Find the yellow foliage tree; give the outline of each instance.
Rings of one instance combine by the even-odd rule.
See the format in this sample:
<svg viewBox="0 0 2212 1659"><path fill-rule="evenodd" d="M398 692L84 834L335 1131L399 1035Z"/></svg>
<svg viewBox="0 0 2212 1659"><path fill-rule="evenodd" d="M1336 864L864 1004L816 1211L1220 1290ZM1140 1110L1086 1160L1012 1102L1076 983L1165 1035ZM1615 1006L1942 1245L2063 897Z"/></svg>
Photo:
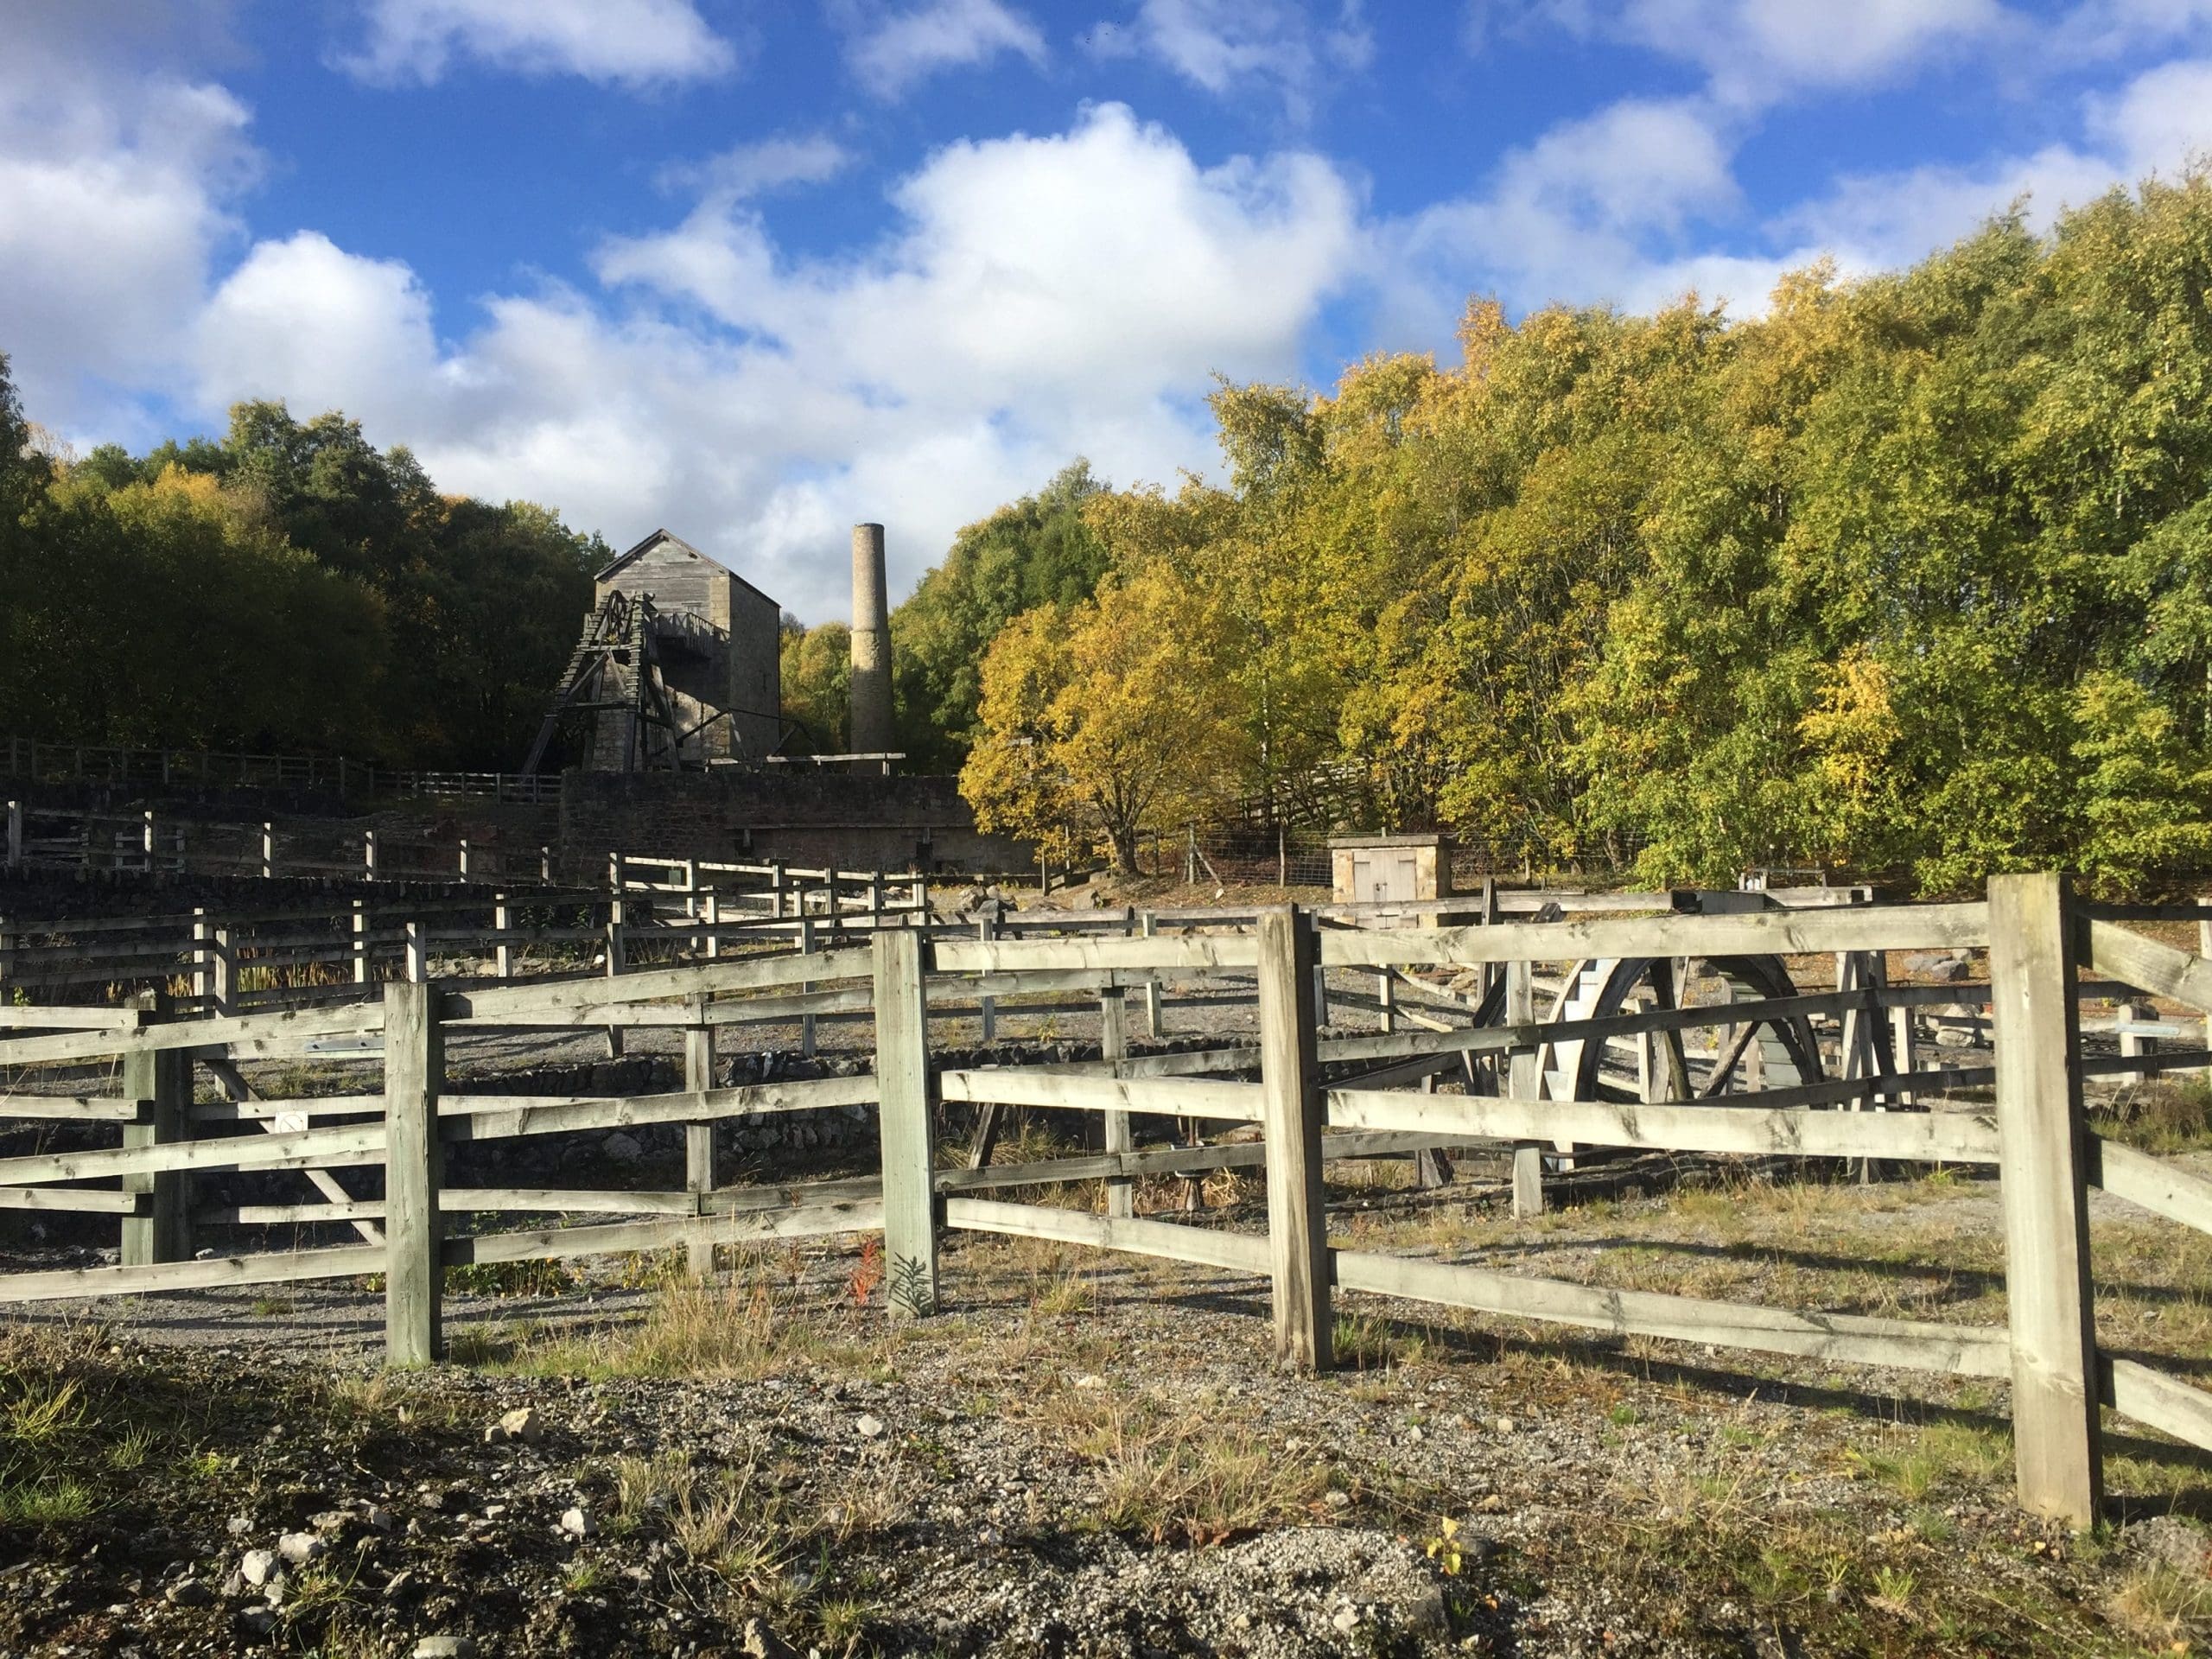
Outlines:
<svg viewBox="0 0 2212 1659"><path fill-rule="evenodd" d="M1236 734L1211 666L1216 620L1205 594L1185 585L1166 564L1152 564L1109 582L1092 600L1070 607L1044 607L1023 615L998 636L983 664L981 713L983 733L962 774L962 789L982 829L1033 838L1059 857L1101 850L1122 874L1136 874L1138 851L1145 835L1175 829L1224 792L1233 774Z"/></svg>

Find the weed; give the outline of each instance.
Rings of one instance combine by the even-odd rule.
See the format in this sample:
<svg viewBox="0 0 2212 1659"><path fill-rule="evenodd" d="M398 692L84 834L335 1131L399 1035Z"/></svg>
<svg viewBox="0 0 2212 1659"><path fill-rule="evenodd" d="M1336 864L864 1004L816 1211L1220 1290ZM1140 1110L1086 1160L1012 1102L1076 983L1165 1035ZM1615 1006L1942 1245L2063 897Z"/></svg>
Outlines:
<svg viewBox="0 0 2212 1659"><path fill-rule="evenodd" d="M871 1232L863 1237L860 1258L848 1278L849 1298L856 1307L865 1307L883 1280L881 1236Z"/></svg>
<svg viewBox="0 0 2212 1659"><path fill-rule="evenodd" d="M1168 1413L1153 1402L1109 1398L1070 1408L1072 1449L1097 1465L1101 1489L1096 1513L1103 1526L1161 1541L1206 1545L1303 1516L1328 1488L1327 1472L1304 1460L1279 1457L1242 1425L1213 1425L1187 1408Z"/></svg>
<svg viewBox="0 0 2212 1659"><path fill-rule="evenodd" d="M925 1318L936 1311L937 1300L933 1274L929 1264L920 1258L900 1256L893 1259L887 1297L893 1307L912 1318Z"/></svg>
<svg viewBox="0 0 2212 1659"><path fill-rule="evenodd" d="M110 1467L120 1472L128 1472L143 1467L147 1461L155 1442L155 1433L147 1426L141 1424L129 1427L107 1447L106 1460Z"/></svg>
<svg viewBox="0 0 2212 1659"><path fill-rule="evenodd" d="M1364 1313L1338 1315L1332 1329L1332 1352L1338 1363L1360 1370L1386 1370L1419 1362L1427 1350L1421 1337L1401 1335L1389 1321Z"/></svg>
<svg viewBox="0 0 2212 1659"><path fill-rule="evenodd" d="M79 1383L73 1379L58 1382L35 1379L24 1382L19 1394L0 1411L0 1435L27 1448L41 1448L84 1427L86 1414Z"/></svg>
<svg viewBox="0 0 2212 1659"><path fill-rule="evenodd" d="M2144 1645L2178 1649L2186 1640L2190 1624L2212 1616L2212 1580L2203 1573L2161 1562L2126 1573L2109 1605L2114 1622Z"/></svg>
<svg viewBox="0 0 2212 1659"><path fill-rule="evenodd" d="M1912 1573L1890 1565L1878 1565L1873 1571L1875 1593L1871 1599L1874 1605L1901 1616L1910 1616L1916 1580Z"/></svg>
<svg viewBox="0 0 2212 1659"><path fill-rule="evenodd" d="M179 1478L190 1481L210 1483L222 1479L236 1467L237 1459L225 1457L210 1447L185 1454L178 1461L175 1468Z"/></svg>
<svg viewBox="0 0 2212 1659"><path fill-rule="evenodd" d="M0 1482L0 1523L12 1523L35 1527L63 1524L85 1520L96 1508L91 1491L74 1478L62 1478L34 1482Z"/></svg>
<svg viewBox="0 0 2212 1659"><path fill-rule="evenodd" d="M523 1374L601 1377L643 1376L758 1378L791 1358L832 1359L844 1356L823 1338L818 1323L787 1318L766 1282L708 1287L677 1281L664 1284L640 1321L581 1333L523 1332L498 1363L500 1369Z"/></svg>
<svg viewBox="0 0 2212 1659"><path fill-rule="evenodd" d="M542 1297L563 1294L581 1283L574 1269L565 1262L556 1260L525 1261L462 1264L447 1268L445 1284L449 1294L509 1297Z"/></svg>
<svg viewBox="0 0 2212 1659"><path fill-rule="evenodd" d="M1079 1272L1067 1272L1033 1292L1032 1306L1039 1315L1057 1317L1079 1315L1090 1310L1093 1299L1090 1283Z"/></svg>

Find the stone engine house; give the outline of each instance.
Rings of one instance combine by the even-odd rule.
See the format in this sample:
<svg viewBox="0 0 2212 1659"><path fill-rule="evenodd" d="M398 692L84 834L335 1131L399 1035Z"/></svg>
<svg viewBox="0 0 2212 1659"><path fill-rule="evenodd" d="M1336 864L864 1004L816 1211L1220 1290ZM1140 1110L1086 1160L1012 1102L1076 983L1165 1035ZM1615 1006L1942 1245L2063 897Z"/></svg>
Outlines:
<svg viewBox="0 0 2212 1659"><path fill-rule="evenodd" d="M777 750L782 734L779 663L780 606L743 578L665 529L658 529L596 573L594 607L602 609L612 594L652 601L655 655L680 734L675 755L678 764L695 766L715 761L759 761ZM599 753L612 735L613 722L601 721L594 746L594 769L626 769L619 755Z"/></svg>

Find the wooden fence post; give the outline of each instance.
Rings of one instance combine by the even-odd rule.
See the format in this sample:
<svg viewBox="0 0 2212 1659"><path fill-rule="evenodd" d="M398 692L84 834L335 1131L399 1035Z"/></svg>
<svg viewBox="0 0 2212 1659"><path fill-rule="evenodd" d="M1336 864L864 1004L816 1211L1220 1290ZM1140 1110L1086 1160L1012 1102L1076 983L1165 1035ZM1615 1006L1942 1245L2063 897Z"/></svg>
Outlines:
<svg viewBox="0 0 2212 1659"><path fill-rule="evenodd" d="M702 896L704 928L703 955L708 961L719 959L721 953L720 925L722 919L718 890L710 889Z"/></svg>
<svg viewBox="0 0 2212 1659"><path fill-rule="evenodd" d="M404 924L404 977L406 983L425 984L429 979L428 943L426 924L419 920L410 920Z"/></svg>
<svg viewBox="0 0 2212 1659"><path fill-rule="evenodd" d="M880 931L872 940L885 1260L892 1308L917 1318L935 1312L939 1301L936 1216L933 1086L929 1061L922 935L912 929Z"/></svg>
<svg viewBox="0 0 2212 1659"><path fill-rule="evenodd" d="M1124 993L1119 987L1104 989L1100 997L1102 1027L1102 1058L1116 1065L1128 1058ZM1103 1149L1109 1154L1127 1154L1135 1150L1130 1113L1122 1110L1103 1113ZM1105 1212L1109 1217L1134 1217L1134 1178L1125 1175L1109 1177L1104 1183Z"/></svg>
<svg viewBox="0 0 2212 1659"><path fill-rule="evenodd" d="M605 933L606 976L611 979L620 976L626 966L626 906L617 887L617 896L610 899L609 917ZM605 1033L607 1055L611 1058L620 1058L624 1053L624 1033L620 1026L608 1026Z"/></svg>
<svg viewBox="0 0 2212 1659"><path fill-rule="evenodd" d="M265 822L262 824L261 855L261 875L263 879L274 879L276 868L275 838L272 823Z"/></svg>
<svg viewBox="0 0 2212 1659"><path fill-rule="evenodd" d="M715 1172L715 1123L710 1118L685 1125L687 1189L698 1199L698 1213L705 1215L705 1198L713 1190ZM700 1094L715 1088L715 1029L703 1023L684 1029L685 1090ZM710 1238L695 1233L689 1249L691 1277L702 1283L711 1279L715 1270L715 1246ZM704 997L698 999L700 1017L703 1020Z"/></svg>
<svg viewBox="0 0 2212 1659"><path fill-rule="evenodd" d="M550 845L542 845L540 850L540 885L550 887L554 884L554 873L552 854Z"/></svg>
<svg viewBox="0 0 2212 1659"><path fill-rule="evenodd" d="M11 800L7 803L6 828L6 867L11 872L19 872L25 868L24 807L20 800Z"/></svg>
<svg viewBox="0 0 2212 1659"><path fill-rule="evenodd" d="M2212 919L2200 920L2197 955L2212 959ZM2202 1023L2202 1046L2212 1049L2212 1014L2208 1014ZM2200 898L2199 904L2202 906L2212 906L2212 899ZM2212 1068L2208 1068L2199 1075L2212 1074Z"/></svg>
<svg viewBox="0 0 2212 1659"><path fill-rule="evenodd" d="M365 880L372 882L379 879L378 832L370 829L363 833Z"/></svg>
<svg viewBox="0 0 2212 1659"><path fill-rule="evenodd" d="M237 956L232 928L228 923L211 925L208 934L209 946L207 956L210 976L210 1009L215 1016L227 1017L237 1012Z"/></svg>
<svg viewBox="0 0 2212 1659"><path fill-rule="evenodd" d="M1898 1076L1910 1076L1917 1067L1916 1025L1913 1008L1909 1005L1900 1005L1890 1009L1891 1030L1893 1066ZM1892 1090L1889 1096L1893 1104L1910 1108L1916 1103L1916 1092L1907 1086Z"/></svg>
<svg viewBox="0 0 2212 1659"><path fill-rule="evenodd" d="M126 1148L171 1144L188 1138L191 1052L182 1048L132 1051L123 1058L123 1091L137 1105L137 1118L124 1126L122 1141ZM121 1188L134 1198L136 1211L123 1219L119 1262L125 1267L190 1260L191 1253L188 1174L181 1170L124 1175ZM175 1016L166 992L144 992L135 999L139 1027L163 1022Z"/></svg>
<svg viewBox="0 0 2212 1659"><path fill-rule="evenodd" d="M437 1009L439 992L429 985L396 981L385 988L386 1158L385 1190L387 1364L397 1366L427 1366L443 1356L441 1321L443 1276L439 1192L442 1175L442 1142L437 1131L437 1103L442 1079L442 1046Z"/></svg>
<svg viewBox="0 0 2212 1659"><path fill-rule="evenodd" d="M458 877L464 884L472 879L470 842L464 836L458 842Z"/></svg>
<svg viewBox="0 0 2212 1659"><path fill-rule="evenodd" d="M1541 1214L1544 1207L1541 1143L1521 1142L1514 1146L1512 1166L1512 1213L1518 1218ZM1533 963L1516 960L1506 964L1505 1017L1507 1025L1530 1026L1535 1020ZM1514 1098L1535 1099L1541 1094L1542 1077L1538 1048L1532 1045L1514 1049L1508 1065L1508 1094Z"/></svg>
<svg viewBox="0 0 2212 1659"><path fill-rule="evenodd" d="M142 837L143 870L150 876L156 872L156 814L152 809L146 809L142 815Z"/></svg>
<svg viewBox="0 0 2212 1659"><path fill-rule="evenodd" d="M880 930L883 925L886 894L885 872L879 867L871 873L868 887L868 906L872 930Z"/></svg>
<svg viewBox="0 0 2212 1659"><path fill-rule="evenodd" d="M2080 1161L2083 1133L2071 897L2064 878L2053 874L1992 876L1988 884L1989 947L2001 1196L2005 1217L2018 1499L2024 1508L2086 1528L2098 1517L2101 1482L2097 1372L2086 1193Z"/></svg>
<svg viewBox="0 0 2212 1659"><path fill-rule="evenodd" d="M2130 1027L2153 1020L2156 1010L2150 1005L2124 1000L2115 1004L2115 1024L2118 1027L2119 1052L2122 1058L2139 1059L2155 1052L2155 1042ZM2123 1081L2131 1083L2141 1080L2141 1072L2130 1071L2123 1074Z"/></svg>
<svg viewBox="0 0 2212 1659"><path fill-rule="evenodd" d="M193 993L196 1012L204 1017L212 1013L213 1002L211 948L211 932L206 908L194 908L191 935L194 944Z"/></svg>
<svg viewBox="0 0 2212 1659"><path fill-rule="evenodd" d="M500 936L495 946L495 972L498 978L505 980L513 977L513 953L512 942L505 936L512 930L512 916L508 893L495 891L493 916L494 931Z"/></svg>
<svg viewBox="0 0 2212 1659"><path fill-rule="evenodd" d="M371 982L372 971L370 927L371 918L366 900L356 899L352 902L350 918L351 935L350 948L353 983L364 987Z"/></svg>
<svg viewBox="0 0 2212 1659"><path fill-rule="evenodd" d="M1148 1039L1157 1041L1162 1038L1164 1028L1164 992L1160 969L1154 968L1143 990L1145 1032ZM1157 923L1154 913L1147 911L1140 919L1140 936L1148 939L1156 937Z"/></svg>
<svg viewBox="0 0 2212 1659"><path fill-rule="evenodd" d="M978 998L980 1040L986 1045L993 1043L996 1037L996 998L984 994ZM980 942L988 943L995 937L996 925L994 917L986 916L976 922L977 938Z"/></svg>
<svg viewBox="0 0 2212 1659"><path fill-rule="evenodd" d="M1332 1268L1326 1242L1325 1197L1322 1187L1320 1077L1312 995L1312 971L1318 960L1318 938L1312 918L1291 906L1261 911L1258 919L1258 1001L1269 1251L1272 1274L1275 1358L1283 1367L1322 1371L1332 1366Z"/></svg>
<svg viewBox="0 0 2212 1659"><path fill-rule="evenodd" d="M817 1016L810 1012L801 1015L802 1056L811 1058L817 1054ZM802 915L798 921L798 950L802 956L814 955L817 941L813 919ZM803 982L798 988L800 995L810 994L816 988L812 982Z"/></svg>

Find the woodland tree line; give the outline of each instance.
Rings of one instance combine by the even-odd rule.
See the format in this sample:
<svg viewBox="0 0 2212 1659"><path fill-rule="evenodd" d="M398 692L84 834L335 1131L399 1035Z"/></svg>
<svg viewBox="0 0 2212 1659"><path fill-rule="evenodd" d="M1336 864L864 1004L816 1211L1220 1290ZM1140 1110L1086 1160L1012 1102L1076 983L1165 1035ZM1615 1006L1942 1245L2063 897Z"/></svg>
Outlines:
<svg viewBox="0 0 2212 1659"><path fill-rule="evenodd" d="M1228 482L1109 492L1079 471L970 529L893 620L899 691L910 745L964 760L964 788L989 822L1131 856L1141 837L1333 767L1370 827L1449 827L1510 867L1602 866L1651 883L1731 882L1744 867L1821 865L1946 891L2006 868L2072 867L2108 890L2182 880L2212 860L2212 183L2196 175L2098 200L2037 236L2014 213L1909 270L1847 282L1820 266L1786 277L1764 317L1733 324L1694 297L1650 316L1554 307L1515 321L1482 300L1465 313L1459 363L1381 354L1351 367L1326 396L1286 386L1223 385L1213 397Z"/></svg>
<svg viewBox="0 0 2212 1659"><path fill-rule="evenodd" d="M1763 317L1735 323L1693 298L1652 315L1551 307L1515 321L1486 300L1468 308L1457 364L1382 354L1350 367L1331 391L1223 384L1214 396L1226 482L1111 489L1081 463L966 531L893 618L899 741L918 768L957 770L986 822L1130 861L1142 837L1328 776L1362 828L1448 827L1510 867L1606 867L1651 883L1726 882L1745 866L1815 864L1945 891L2005 868L2069 866L2112 890L2180 881L2212 867L2212 186L2194 174L2092 202L2038 236L2015 213L1909 270L1846 282L1820 266L1786 277ZM609 551L538 506L441 496L405 448L378 451L340 414L298 422L278 404L239 405L223 439L60 459L28 428L0 367L0 729L73 741L334 751L416 766L511 767L527 746ZM785 711L817 746L842 747L848 633L836 624L785 630Z"/></svg>
<svg viewBox="0 0 2212 1659"><path fill-rule="evenodd" d="M406 448L378 451L355 423L333 412L301 423L274 402L238 404L222 441L168 442L137 457L112 444L72 459L33 435L0 360L0 732L77 743L338 753L411 767L513 769L528 747L590 603L592 571L610 556L599 538L577 536L545 507L441 495Z"/></svg>

